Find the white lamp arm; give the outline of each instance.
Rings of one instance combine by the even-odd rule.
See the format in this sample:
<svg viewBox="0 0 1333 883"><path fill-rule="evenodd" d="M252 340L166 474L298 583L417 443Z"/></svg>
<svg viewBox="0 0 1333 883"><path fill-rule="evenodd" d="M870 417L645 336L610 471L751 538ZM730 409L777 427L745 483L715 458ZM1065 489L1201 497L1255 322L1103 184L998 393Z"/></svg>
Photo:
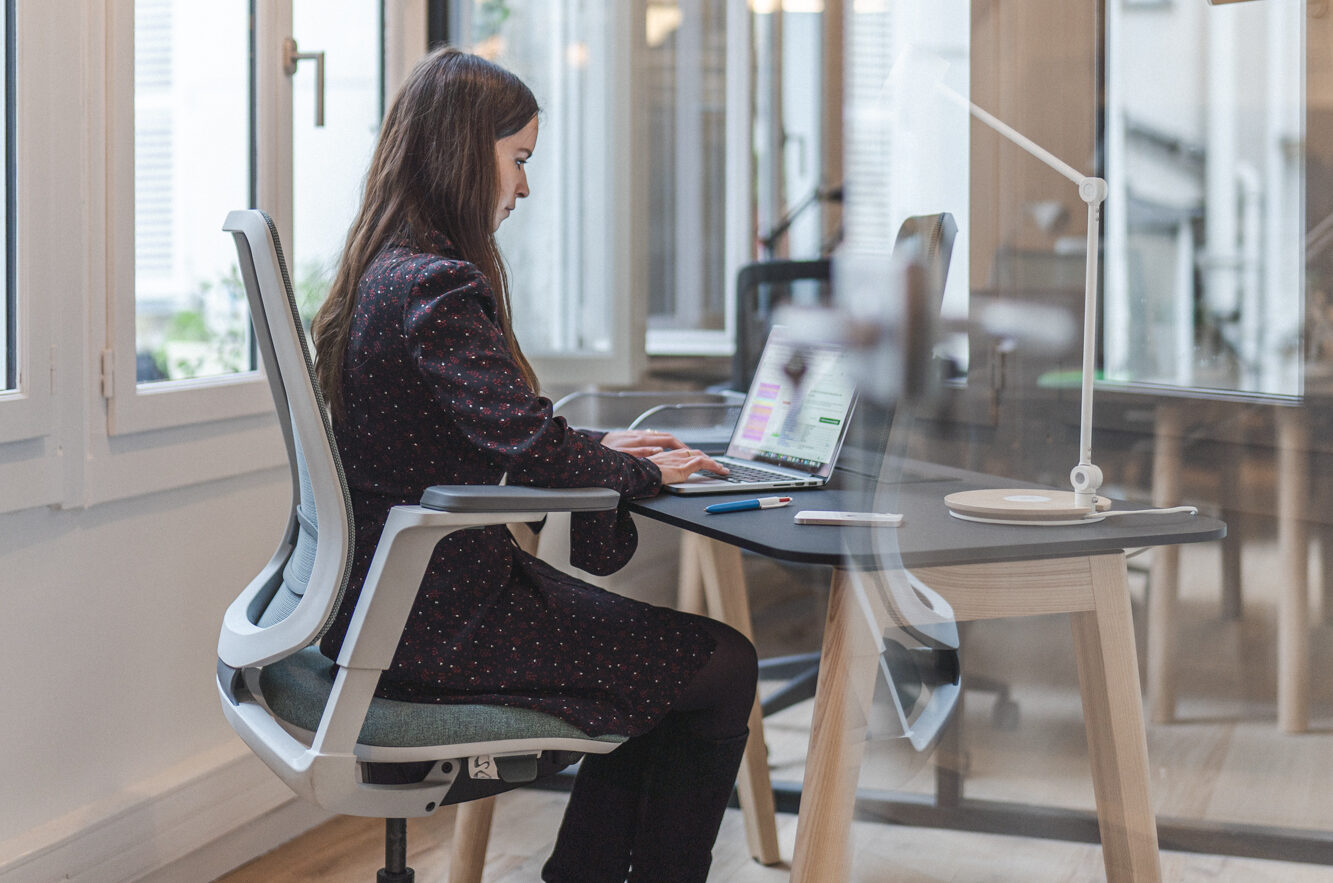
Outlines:
<svg viewBox="0 0 1333 883"><path fill-rule="evenodd" d="M1109 191L1105 179L1085 175L1015 129L942 83L936 82L936 90L950 102L966 109L970 115L1066 178L1077 186L1080 198L1086 203L1088 210L1084 314L1083 356L1081 377L1080 458L1070 475L1076 504L1093 510L1096 493L1102 482L1102 472L1091 462L1091 437L1097 325L1098 256L1100 241L1101 207Z"/></svg>
<svg viewBox="0 0 1333 883"><path fill-rule="evenodd" d="M1102 473L1091 461L1091 446L1098 308L1097 303L1101 208L1107 194L1107 185L1104 179L1085 176L1079 183L1079 195L1086 202L1088 211L1085 275L1084 331L1082 356L1080 434L1080 460L1070 473L1076 505L1086 506L1093 512L1096 493L1102 482Z"/></svg>

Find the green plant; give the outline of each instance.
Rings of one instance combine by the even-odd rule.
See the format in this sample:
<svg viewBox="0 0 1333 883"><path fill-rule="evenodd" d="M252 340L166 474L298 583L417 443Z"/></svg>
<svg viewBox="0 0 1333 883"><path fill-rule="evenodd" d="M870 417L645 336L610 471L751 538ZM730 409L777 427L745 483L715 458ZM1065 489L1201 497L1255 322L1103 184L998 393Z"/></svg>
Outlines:
<svg viewBox="0 0 1333 883"><path fill-rule="evenodd" d="M481 42L498 35L504 24L512 13L508 0L482 0L476 11L476 16L474 20L474 36L477 41Z"/></svg>

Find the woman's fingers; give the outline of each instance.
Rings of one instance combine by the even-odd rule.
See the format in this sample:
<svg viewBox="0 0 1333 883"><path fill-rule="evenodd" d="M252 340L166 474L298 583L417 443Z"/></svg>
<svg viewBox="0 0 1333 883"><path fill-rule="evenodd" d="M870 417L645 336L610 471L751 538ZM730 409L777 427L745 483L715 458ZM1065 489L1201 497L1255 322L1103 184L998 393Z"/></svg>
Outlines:
<svg viewBox="0 0 1333 883"><path fill-rule="evenodd" d="M705 470L725 475L728 470L697 449L682 448L664 451L649 458L662 469L664 484L683 480L695 472Z"/></svg>

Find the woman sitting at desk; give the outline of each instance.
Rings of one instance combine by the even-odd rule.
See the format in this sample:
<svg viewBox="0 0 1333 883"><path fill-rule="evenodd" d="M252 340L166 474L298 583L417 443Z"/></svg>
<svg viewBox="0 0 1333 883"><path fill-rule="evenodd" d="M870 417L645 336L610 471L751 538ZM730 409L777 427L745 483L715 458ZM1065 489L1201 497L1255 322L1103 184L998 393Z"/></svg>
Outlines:
<svg viewBox="0 0 1333 883"><path fill-rule="evenodd" d="M319 379L330 408L356 515L356 556L350 586L321 649L335 658L387 513L393 505L416 502L428 485L504 483L546 487L603 486L637 498L716 463L662 433L612 432L600 437L569 428L544 397L512 331L506 272L493 233L528 192L525 167L538 139L538 107L530 90L514 75L480 58L445 48L419 62L387 113L332 289L313 324ZM481 703L530 708L564 719L592 735L615 733L632 737L610 754L584 757L544 879L548 881L704 881L712 847L744 748L757 675L754 649L740 633L710 619L644 604L592 587L520 552L503 526L456 532L437 545L393 660L377 695L412 702ZM615 512L575 514L571 558L576 566L602 575L619 569L633 554L637 534L624 507Z"/></svg>

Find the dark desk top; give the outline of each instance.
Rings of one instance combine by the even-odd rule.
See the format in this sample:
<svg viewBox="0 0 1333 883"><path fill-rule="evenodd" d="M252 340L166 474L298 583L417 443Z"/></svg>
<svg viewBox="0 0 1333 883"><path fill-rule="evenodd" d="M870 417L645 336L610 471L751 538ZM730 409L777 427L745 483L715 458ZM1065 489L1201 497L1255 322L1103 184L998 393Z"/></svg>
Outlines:
<svg viewBox="0 0 1333 883"><path fill-rule="evenodd" d="M1091 524L1056 527L993 525L964 521L951 516L943 501L948 493L982 488L1033 487L1037 485L928 464L907 463L901 482L875 483L849 473L838 474L827 489L789 491L794 500L788 507L709 515L703 507L715 503L756 497L751 493L684 496L666 494L630 503L634 513L780 560L829 565L847 564L916 567L1079 556L1139 547L1219 540L1226 535L1225 523L1205 516L1171 515L1125 516ZM901 527L848 527L794 524L793 516L802 509L901 512L905 517ZM1117 502L1112 509L1137 509L1146 507Z"/></svg>

